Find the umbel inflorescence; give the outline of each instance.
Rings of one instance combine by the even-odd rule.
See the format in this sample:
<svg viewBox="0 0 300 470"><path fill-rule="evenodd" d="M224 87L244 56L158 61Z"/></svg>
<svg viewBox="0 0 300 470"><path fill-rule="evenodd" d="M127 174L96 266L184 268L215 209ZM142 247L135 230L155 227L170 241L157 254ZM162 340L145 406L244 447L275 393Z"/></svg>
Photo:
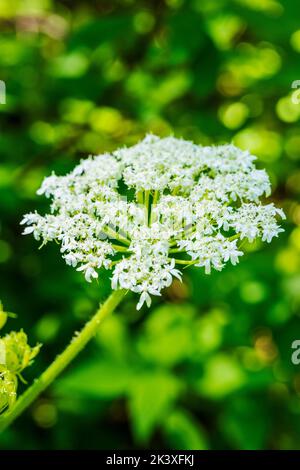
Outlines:
<svg viewBox="0 0 300 470"><path fill-rule="evenodd" d="M284 219L284 213L272 204L263 205L260 201L261 196L270 195L270 182L266 172L255 168L254 157L247 151L243 151L233 145L209 146L203 147L190 142L172 137L160 138L149 134L145 139L133 147L120 149L110 154L105 154L83 160L73 171L65 176L52 175L46 178L38 192L52 199L51 214L41 215L35 212L25 215L22 223L27 225L23 234L33 233L34 237L44 243L55 240L60 243L62 256L68 264L84 272L87 281L97 278L99 269L104 268L112 271L112 289L124 288L140 294L138 309L146 302L149 307L152 295L160 295L162 289L170 285L174 277L181 279L181 267L192 265L203 267L208 275L214 269L221 270L228 261L235 265L243 253L239 246L240 240L246 239L251 242L258 237L269 242L283 230L277 223L278 216Z"/></svg>
<svg viewBox="0 0 300 470"><path fill-rule="evenodd" d="M3 336L0 335L0 414L13 406L16 400L17 394L18 381L26 382L25 381L22 376L23 370L32 364L33 360L41 349L39 344L34 347L30 347L27 340L27 336L23 330L18 332L12 331ZM0 301L0 331L5 324L8 316L14 316L14 314L8 314L3 311L2 305Z"/></svg>

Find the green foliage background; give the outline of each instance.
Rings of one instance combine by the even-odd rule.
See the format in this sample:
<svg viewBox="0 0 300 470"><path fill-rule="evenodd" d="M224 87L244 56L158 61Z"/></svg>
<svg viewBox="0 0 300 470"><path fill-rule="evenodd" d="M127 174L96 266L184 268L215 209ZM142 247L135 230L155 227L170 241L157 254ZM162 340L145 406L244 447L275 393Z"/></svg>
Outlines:
<svg viewBox="0 0 300 470"><path fill-rule="evenodd" d="M0 79L5 81L7 90L6 104L0 104L0 200L1 216L0 239L0 296L6 310L18 312L18 320L11 319L5 331L24 327L32 342L44 342L41 353L26 375L30 382L43 370L90 316L109 292L109 276L90 287L79 273L64 264L54 243L40 250L32 237L22 237L19 223L23 214L35 209L43 211L48 203L34 195L44 176L53 171L63 174L86 156L134 143L150 131L162 136L172 133L203 144L232 141L258 155L258 166L266 167L272 179L275 200L287 213L286 233L269 245L251 244L239 265L208 276L198 269L186 269L183 284L175 282L151 308L136 312L134 295L129 296L115 315L105 322L94 340L68 370L0 439L1 449L181 448L185 449L300 449L300 367L291 363L291 342L300 337L300 167L300 106L296 90L291 89L292 82L300 78L300 33L296 2L292 0L114 0L95 1L0 0Z"/></svg>

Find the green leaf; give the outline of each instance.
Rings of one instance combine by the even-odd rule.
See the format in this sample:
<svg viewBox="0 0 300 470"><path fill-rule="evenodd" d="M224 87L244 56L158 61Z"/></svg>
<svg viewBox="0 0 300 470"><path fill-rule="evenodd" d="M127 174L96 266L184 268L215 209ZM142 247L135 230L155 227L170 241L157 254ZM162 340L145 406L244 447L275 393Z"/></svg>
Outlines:
<svg viewBox="0 0 300 470"><path fill-rule="evenodd" d="M111 399L123 394L128 387L131 371L122 363L111 360L97 359L98 360L83 364L59 380L55 386L55 390L59 393L66 394L82 395L86 397L104 399Z"/></svg>
<svg viewBox="0 0 300 470"><path fill-rule="evenodd" d="M101 45L104 42L109 42L111 45L116 42L121 38L122 40L121 44L127 44L135 35L132 26L132 15L125 15L123 16L118 16L99 18L89 21L81 27L76 30L71 37L69 45L71 49L86 46L84 47L94 48Z"/></svg>
<svg viewBox="0 0 300 470"><path fill-rule="evenodd" d="M198 384L198 389L200 393L210 398L217 399L221 399L229 394L234 392L244 386L246 381L246 376L242 368L236 360L228 355L222 354L220 353L210 358L205 365L205 370L203 378L201 378Z"/></svg>
<svg viewBox="0 0 300 470"><path fill-rule="evenodd" d="M195 420L191 415L183 410L176 410L170 414L165 421L164 426L164 432L168 441L172 448L184 450L206 450L209 448L206 436L202 426L198 423Z"/></svg>
<svg viewBox="0 0 300 470"><path fill-rule="evenodd" d="M156 309L145 323L145 333L140 339L138 345L140 354L147 360L166 366L172 366L182 361L191 355L193 347L192 326L191 320L195 314L195 310L192 306L188 305L175 306L166 304Z"/></svg>
<svg viewBox="0 0 300 470"><path fill-rule="evenodd" d="M156 371L143 374L135 378L131 385L129 392L129 406L134 434L137 440L142 443L147 441L151 436L157 426L163 423L179 394L181 389L181 384L176 378L165 372Z"/></svg>
<svg viewBox="0 0 300 470"><path fill-rule="evenodd" d="M219 426L222 431L226 436L232 447L241 450L258 450L266 448L266 438L269 433L269 411L265 403L254 398L244 396L242 397L237 397L228 403L224 413L221 418Z"/></svg>

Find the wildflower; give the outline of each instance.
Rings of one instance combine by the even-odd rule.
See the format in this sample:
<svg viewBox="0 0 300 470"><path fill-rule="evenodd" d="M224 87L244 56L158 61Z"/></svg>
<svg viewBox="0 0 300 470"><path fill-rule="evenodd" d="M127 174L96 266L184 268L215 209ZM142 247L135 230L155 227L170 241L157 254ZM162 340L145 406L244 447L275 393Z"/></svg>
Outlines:
<svg viewBox="0 0 300 470"><path fill-rule="evenodd" d="M21 331L17 332L13 331L0 338L0 414L7 409L12 407L16 401L17 393L18 379L24 382L24 380L21 374L24 369L30 365L40 350L40 345L31 348L27 341L27 336L22 329ZM0 314L6 314L3 311L1 301L0 304ZM4 322L0 325L0 329L4 326ZM15 314L7 314L6 315L12 316ZM6 321L6 316L4 320Z"/></svg>
<svg viewBox="0 0 300 470"><path fill-rule="evenodd" d="M45 242L55 240L60 243L62 256L68 264L83 272L88 283L98 277L98 270L103 267L112 271L112 289L124 288L140 294L138 309L145 303L149 306L151 302L151 295L161 296L161 290L170 285L174 277L181 279L180 267L192 265L203 267L208 275L212 269L221 270L228 261L235 265L243 254L238 245L240 239L252 241L258 237L269 242L283 230L277 222L278 217L284 218L283 212L272 204L263 205L259 199L270 194L270 181L265 171L256 169L254 163L255 157L231 144L227 145L203 147L187 141L170 137L161 139L149 134L145 139L133 147L120 149L110 154L105 154L83 160L72 172L65 176L52 175L44 180L37 194L43 194L52 200L49 214L42 216L36 213L26 214L22 222L26 227L23 234L33 234L36 239ZM126 200L126 190L131 196Z"/></svg>
<svg viewBox="0 0 300 470"><path fill-rule="evenodd" d="M0 414L7 408L12 407L16 400L17 392L17 377L11 372L10 372L8 368L1 364L0 365Z"/></svg>
<svg viewBox="0 0 300 470"><path fill-rule="evenodd" d="M12 331L1 339L0 341L4 348L5 352L5 364L9 371L17 375L21 373L24 369L30 365L38 353L40 349L40 344L32 348L29 345L27 341L27 336L23 330L17 332Z"/></svg>

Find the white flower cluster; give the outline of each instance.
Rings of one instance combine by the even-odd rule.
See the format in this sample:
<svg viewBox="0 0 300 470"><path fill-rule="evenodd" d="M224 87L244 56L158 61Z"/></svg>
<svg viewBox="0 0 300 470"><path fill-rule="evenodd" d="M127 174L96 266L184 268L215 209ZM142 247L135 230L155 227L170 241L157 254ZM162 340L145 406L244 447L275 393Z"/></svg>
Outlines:
<svg viewBox="0 0 300 470"><path fill-rule="evenodd" d="M204 267L207 274L213 269L221 270L227 261L236 264L243 253L237 244L244 238L252 241L258 237L269 242L282 231L276 220L278 216L284 218L284 213L272 204L262 205L258 198L270 195L270 181L265 171L256 169L254 165L255 157L231 145L204 147L174 137L162 138L149 134L143 141L130 148L122 148L112 153L89 158L83 161L67 176L52 175L45 179L38 194L44 194L52 199L51 213L44 216L34 213L25 216L22 223L27 225L23 234L32 233L37 240L43 239L43 243L56 239L61 245L61 252L66 262L84 273L87 281L98 277L98 269L103 268L112 270L112 289L124 288L140 294L139 309L145 301L149 307L152 295L160 295L162 289L170 285L174 276L180 279L180 271L175 267L192 265Z"/></svg>

